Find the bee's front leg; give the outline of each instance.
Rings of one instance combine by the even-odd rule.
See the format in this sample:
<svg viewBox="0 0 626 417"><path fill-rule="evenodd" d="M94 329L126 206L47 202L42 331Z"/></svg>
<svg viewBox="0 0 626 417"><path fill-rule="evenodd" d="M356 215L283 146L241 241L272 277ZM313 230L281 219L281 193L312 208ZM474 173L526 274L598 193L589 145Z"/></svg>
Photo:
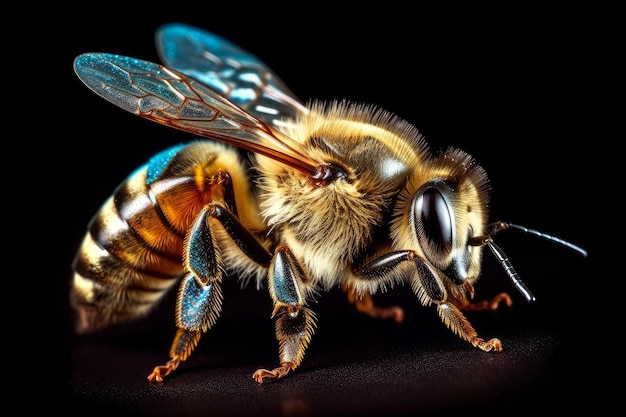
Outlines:
<svg viewBox="0 0 626 417"><path fill-rule="evenodd" d="M493 338L487 341L480 338L471 324L455 304L456 299L450 298L440 277L436 270L418 256L414 254L411 258L416 268L417 273L413 275L411 285L415 293L419 297L423 304L433 303L437 305L437 310L440 318L444 324L460 337L474 346L479 348L484 351L502 351L502 342L497 338Z"/></svg>
<svg viewBox="0 0 626 417"><path fill-rule="evenodd" d="M362 287L375 289L382 285L389 284L400 277L408 279L412 289L423 305L436 304L439 315L444 324L456 334L473 345L485 351L502 351L502 345L500 339L494 338L486 342L478 337L477 333L473 327L455 304L459 301L449 295L437 271L413 251L408 250L389 252L371 260L353 272L353 287Z"/></svg>
<svg viewBox="0 0 626 417"><path fill-rule="evenodd" d="M374 304L371 294L376 293L380 288L392 283L404 274L404 270L410 266L410 262L412 255L412 251L391 251L373 258L353 269L351 276L342 286L342 289L346 294L350 303L354 304L358 311L375 318L387 319L391 318L397 323L404 321L404 310L398 306L381 307Z"/></svg>
<svg viewBox="0 0 626 417"><path fill-rule="evenodd" d="M254 373L253 377L259 384L268 379L277 379L282 377L299 366L303 358L315 328L315 317L313 312L305 307L304 293L303 289L304 273L287 247L279 245L269 269L269 289L274 305L273 317L277 317L276 324L276 334L279 344L279 350L280 366L271 370L259 369Z"/></svg>

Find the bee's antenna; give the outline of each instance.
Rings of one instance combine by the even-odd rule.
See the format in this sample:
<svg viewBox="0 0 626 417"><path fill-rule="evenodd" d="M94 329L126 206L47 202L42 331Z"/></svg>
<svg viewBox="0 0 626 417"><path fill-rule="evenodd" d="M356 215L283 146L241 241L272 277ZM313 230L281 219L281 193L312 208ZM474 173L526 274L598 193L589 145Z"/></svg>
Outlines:
<svg viewBox="0 0 626 417"><path fill-rule="evenodd" d="M503 267L509 278L513 284L526 299L528 302L532 303L536 301L534 294L529 289L521 279L506 255L502 249L494 243L492 239L486 239L482 242L487 245Z"/></svg>
<svg viewBox="0 0 626 417"><path fill-rule="evenodd" d="M537 237L545 239L556 243L571 249L577 252L583 256L583 257L587 257L587 251L576 245L570 242L564 240L552 235L546 234L536 230L527 228L523 226L510 223L501 223L507 227L503 228L511 228L523 231L523 232L531 234Z"/></svg>
<svg viewBox="0 0 626 417"><path fill-rule="evenodd" d="M518 290L529 302L533 302L537 299L523 282L513 267L507 256L501 248L494 243L492 237L499 232L510 228L522 231L533 235L559 244L575 251L582 255L583 257L587 257L587 251L576 245L552 235L546 234L539 231L522 226L510 223L498 221L487 225L487 236L476 236L470 239L469 245L487 245L503 267L509 278L513 284Z"/></svg>

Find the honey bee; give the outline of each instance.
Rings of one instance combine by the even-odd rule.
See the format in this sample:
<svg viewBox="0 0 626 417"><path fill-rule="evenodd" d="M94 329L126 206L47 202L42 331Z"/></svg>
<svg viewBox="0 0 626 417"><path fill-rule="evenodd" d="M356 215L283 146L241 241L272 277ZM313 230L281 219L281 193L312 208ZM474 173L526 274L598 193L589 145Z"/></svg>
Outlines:
<svg viewBox="0 0 626 417"><path fill-rule="evenodd" d="M147 380L160 383L191 355L201 337L217 321L222 307L221 281L232 276L268 289L273 305L279 362L273 369L258 369L252 376L258 383L283 377L300 366L317 324L312 304L320 292L340 287L358 310L373 317L403 321L404 313L400 306L380 307L373 302L373 295L399 284L409 285L423 307L434 305L442 322L454 333L482 351L500 351L504 348L499 338L481 339L462 311L497 309L501 304L512 305L512 298L504 292L487 301L473 302L474 287L480 276L483 248L490 248L512 283L529 302L536 300L493 237L502 230L514 229L549 240L586 256L585 250L560 238L506 222L488 220L490 188L486 172L467 152L451 147L439 153L431 152L425 138L412 124L376 106L343 100L302 103L262 61L219 36L183 24L169 24L157 30L157 46L163 65L113 54L91 53L76 56L73 67L79 79L97 94L121 108L145 118L202 137L162 151L124 180L94 217L73 262L74 278L71 293L78 332L90 332L147 315L173 286L178 285L175 318L177 328L167 362L154 368Z"/></svg>

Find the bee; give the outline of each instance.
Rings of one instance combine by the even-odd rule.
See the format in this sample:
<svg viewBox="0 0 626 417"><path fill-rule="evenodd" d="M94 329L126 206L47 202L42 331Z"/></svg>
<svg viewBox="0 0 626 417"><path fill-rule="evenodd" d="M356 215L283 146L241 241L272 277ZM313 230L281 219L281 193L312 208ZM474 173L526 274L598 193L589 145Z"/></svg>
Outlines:
<svg viewBox="0 0 626 417"><path fill-rule="evenodd" d="M193 353L202 335L214 325L222 308L221 280L231 276L267 289L273 305L279 362L273 369L258 369L252 376L258 383L281 378L300 366L317 324L312 305L320 292L340 287L358 310L373 317L403 321L404 313L400 306L378 307L372 297L397 285L409 285L422 306L434 306L442 322L459 337L483 351L502 351L500 338L482 339L462 312L494 309L513 302L507 292L480 302L474 301L474 287L480 276L484 247L493 253L515 288L531 303L536 298L520 278L503 250L494 241L495 234L511 228L554 242L586 256L585 250L559 238L511 223L488 220L490 186L486 172L468 153L452 147L432 153L424 137L412 124L377 106L344 100L302 103L260 59L217 35L182 24L168 24L157 29L157 48L164 65L108 53L86 53L74 58L75 75L91 90L126 111L200 137L162 151L124 180L94 216L72 265L74 274L70 300L76 312L76 330L83 334L147 315L172 287L177 286L175 322L177 328L167 360L153 369L147 380L160 383Z"/></svg>

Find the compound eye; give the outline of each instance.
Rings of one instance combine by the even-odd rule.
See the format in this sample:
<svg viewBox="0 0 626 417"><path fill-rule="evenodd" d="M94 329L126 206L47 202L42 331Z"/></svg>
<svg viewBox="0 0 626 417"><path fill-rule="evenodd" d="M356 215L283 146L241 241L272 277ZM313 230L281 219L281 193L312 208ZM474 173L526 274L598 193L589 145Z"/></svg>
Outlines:
<svg viewBox="0 0 626 417"><path fill-rule="evenodd" d="M429 188L424 191L421 198L421 210L419 210L421 223L423 230L428 241L437 252L443 253L447 253L451 250L453 236L451 213L448 204L440 191L434 188Z"/></svg>

